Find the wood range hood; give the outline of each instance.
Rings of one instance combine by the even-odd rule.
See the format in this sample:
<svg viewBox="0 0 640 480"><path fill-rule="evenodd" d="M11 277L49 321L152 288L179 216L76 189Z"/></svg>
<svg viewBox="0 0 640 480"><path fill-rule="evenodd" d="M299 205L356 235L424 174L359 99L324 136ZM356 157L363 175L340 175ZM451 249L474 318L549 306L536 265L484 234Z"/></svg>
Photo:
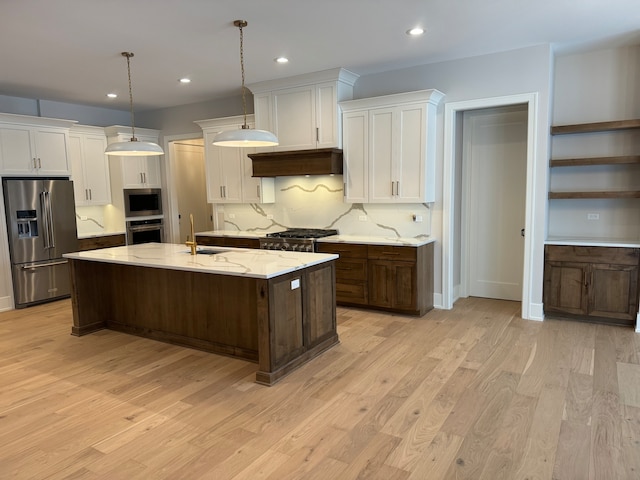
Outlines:
<svg viewBox="0 0 640 480"><path fill-rule="evenodd" d="M343 153L341 149L331 148L323 149L288 151L248 154L252 160L253 168L253 177L301 176L302 175L318 175L343 174Z"/></svg>

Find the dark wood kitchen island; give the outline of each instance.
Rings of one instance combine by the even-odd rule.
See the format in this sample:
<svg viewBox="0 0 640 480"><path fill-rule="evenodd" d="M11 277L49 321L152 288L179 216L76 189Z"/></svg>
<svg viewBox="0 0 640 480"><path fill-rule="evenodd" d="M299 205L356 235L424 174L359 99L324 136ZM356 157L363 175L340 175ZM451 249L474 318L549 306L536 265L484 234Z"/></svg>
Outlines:
<svg viewBox="0 0 640 480"><path fill-rule="evenodd" d="M336 327L335 262L337 255L299 252L288 252L217 247L204 249L200 247L198 255L190 255L189 249L182 245L150 243L66 254L69 261L72 281L73 335L81 336L105 328L257 362L256 383L271 385L293 370L339 342Z"/></svg>

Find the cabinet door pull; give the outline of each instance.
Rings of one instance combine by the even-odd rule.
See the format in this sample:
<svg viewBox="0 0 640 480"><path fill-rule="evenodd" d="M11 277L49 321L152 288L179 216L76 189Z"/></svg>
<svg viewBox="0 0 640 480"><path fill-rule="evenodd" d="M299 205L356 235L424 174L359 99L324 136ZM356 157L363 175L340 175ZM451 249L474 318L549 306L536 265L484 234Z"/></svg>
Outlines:
<svg viewBox="0 0 640 480"><path fill-rule="evenodd" d="M40 158L36 159L38 160L38 169L39 169L43 168L41 166L41 160Z"/></svg>
<svg viewBox="0 0 640 480"><path fill-rule="evenodd" d="M260 198L260 185L258 185L256 186L257 192L257 197Z"/></svg>
<svg viewBox="0 0 640 480"><path fill-rule="evenodd" d="M394 196L394 183L396 183L392 181L391 184L391 196Z"/></svg>
<svg viewBox="0 0 640 480"><path fill-rule="evenodd" d="M220 191L220 198L223 198L223 187L221 186L219 187Z"/></svg>
<svg viewBox="0 0 640 480"><path fill-rule="evenodd" d="M146 172L143 172L144 183L146 184L147 183L146 178Z"/></svg>
<svg viewBox="0 0 640 480"><path fill-rule="evenodd" d="M34 170L37 169L36 159L34 156L32 159L32 167Z"/></svg>
<svg viewBox="0 0 640 480"><path fill-rule="evenodd" d="M89 189L89 200L92 200L92 191L93 190Z"/></svg>
<svg viewBox="0 0 640 480"><path fill-rule="evenodd" d="M140 183L142 184L144 183L143 176L142 172L139 173L140 177Z"/></svg>
<svg viewBox="0 0 640 480"><path fill-rule="evenodd" d="M89 200L88 189L85 189L85 200Z"/></svg>
<svg viewBox="0 0 640 480"><path fill-rule="evenodd" d="M226 186L227 185L223 186L223 198L226 198Z"/></svg>
<svg viewBox="0 0 640 480"><path fill-rule="evenodd" d="M319 136L319 127L316 127L316 142L319 142L320 141Z"/></svg>
<svg viewBox="0 0 640 480"><path fill-rule="evenodd" d="M396 184L396 196L399 196L399 181L397 181Z"/></svg>

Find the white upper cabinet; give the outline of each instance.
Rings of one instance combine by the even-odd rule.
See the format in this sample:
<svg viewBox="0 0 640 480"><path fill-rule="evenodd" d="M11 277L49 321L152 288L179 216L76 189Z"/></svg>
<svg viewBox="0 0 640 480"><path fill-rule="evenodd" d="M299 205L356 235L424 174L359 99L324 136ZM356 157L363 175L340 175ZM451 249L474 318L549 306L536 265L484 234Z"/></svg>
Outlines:
<svg viewBox="0 0 640 480"><path fill-rule="evenodd" d="M160 163L165 156L132 156L128 157L111 155L109 159L110 163L111 180L117 190L133 188L161 188L162 183ZM114 126L105 128L108 144L116 142L125 142L131 140L131 127ZM135 128L136 137L140 141L158 143L158 131L149 129Z"/></svg>
<svg viewBox="0 0 640 480"><path fill-rule="evenodd" d="M444 95L436 90L419 91L350 101L340 103L343 112L344 166L345 201L352 203L416 203L433 202L435 198L435 135L437 106Z"/></svg>
<svg viewBox="0 0 640 480"><path fill-rule="evenodd" d="M243 116L235 116L216 119L198 121L196 122L203 130L205 146L205 162L207 197L209 203L271 203L275 201L274 180L270 178L252 178L252 161L247 155L255 152L255 148L220 147L212 144L214 138L219 132L228 130L241 128L243 121ZM248 120L253 118L248 115Z"/></svg>
<svg viewBox="0 0 640 480"><path fill-rule="evenodd" d="M108 160L105 150L107 146L106 136L102 127L74 126L69 133L69 149L71 165L72 179L74 183L75 202L77 206L104 205L111 203L111 197Z"/></svg>
<svg viewBox="0 0 640 480"><path fill-rule="evenodd" d="M71 173L68 152L68 140L69 128L76 122L64 120L8 114L0 114L0 173L7 175L62 175L67 176Z"/></svg>
<svg viewBox="0 0 640 480"><path fill-rule="evenodd" d="M341 118L337 102L351 99L353 95L353 85L359 76L340 68L278 80L257 83L247 86L254 94L255 125L257 129L268 130L272 132L278 137L279 145L275 147L263 148L259 151L279 151L342 147L342 136Z"/></svg>

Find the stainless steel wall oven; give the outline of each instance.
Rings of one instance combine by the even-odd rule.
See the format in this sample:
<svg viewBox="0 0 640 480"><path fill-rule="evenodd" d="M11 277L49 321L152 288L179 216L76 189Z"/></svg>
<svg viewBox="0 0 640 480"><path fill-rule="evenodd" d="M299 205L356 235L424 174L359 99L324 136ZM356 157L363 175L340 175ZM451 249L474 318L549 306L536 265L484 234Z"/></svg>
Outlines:
<svg viewBox="0 0 640 480"><path fill-rule="evenodd" d="M164 240L164 226L162 218L153 218L155 219L135 220L128 220L126 223L126 236L127 244L129 245L153 242L158 243L162 243Z"/></svg>

